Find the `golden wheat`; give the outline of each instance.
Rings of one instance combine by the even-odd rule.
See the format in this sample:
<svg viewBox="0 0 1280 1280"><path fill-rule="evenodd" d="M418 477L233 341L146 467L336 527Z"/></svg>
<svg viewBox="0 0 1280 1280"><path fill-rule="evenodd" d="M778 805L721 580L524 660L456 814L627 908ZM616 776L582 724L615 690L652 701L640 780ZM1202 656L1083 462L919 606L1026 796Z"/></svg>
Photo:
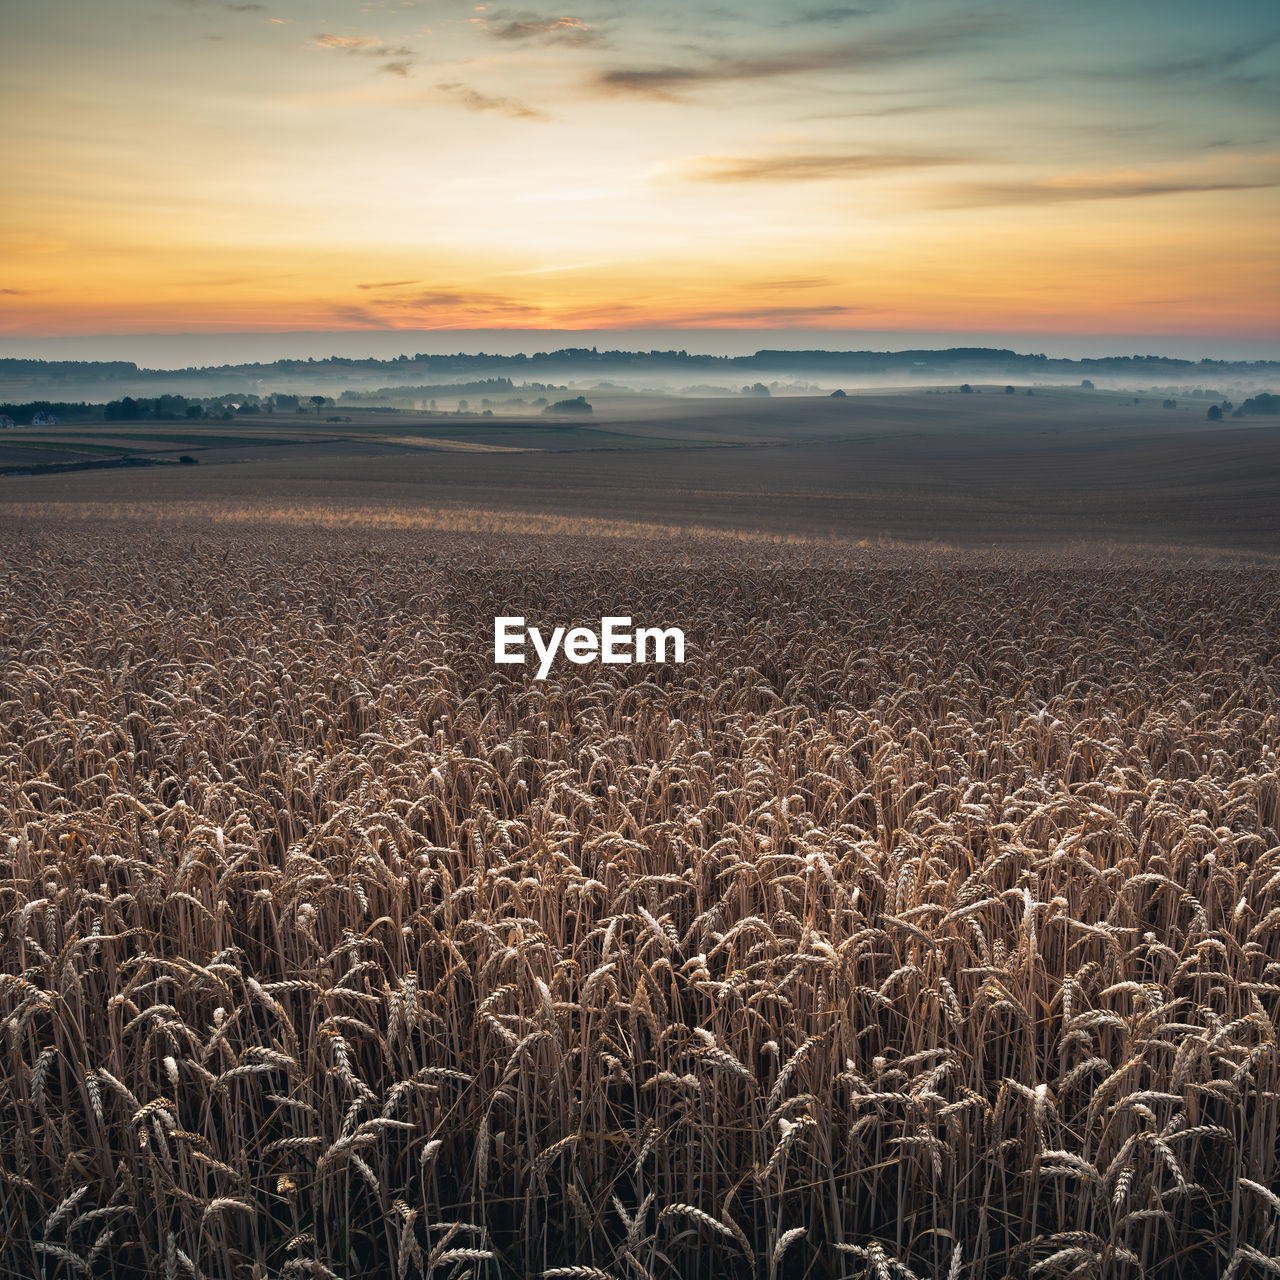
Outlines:
<svg viewBox="0 0 1280 1280"><path fill-rule="evenodd" d="M1252 1276L1280 1270L1280 834L1280 578L1268 568L1160 560L1067 563L988 554L620 536L520 537L471 525L175 521L166 526L46 513L7 531L9 565L0 584L0 1013L1 1271L19 1276L739 1276ZM495 613L569 622L620 608L687 630L684 667L574 669L541 683L490 662Z"/></svg>

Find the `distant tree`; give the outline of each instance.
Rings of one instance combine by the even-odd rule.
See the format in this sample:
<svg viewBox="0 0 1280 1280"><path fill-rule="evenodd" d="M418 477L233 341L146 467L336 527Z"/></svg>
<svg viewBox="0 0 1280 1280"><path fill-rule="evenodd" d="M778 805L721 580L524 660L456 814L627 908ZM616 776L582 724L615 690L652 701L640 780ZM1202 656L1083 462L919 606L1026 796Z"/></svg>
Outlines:
<svg viewBox="0 0 1280 1280"><path fill-rule="evenodd" d="M204 417L204 409L199 405L189 405L185 412L187 418L192 419L198 419Z"/></svg>
<svg viewBox="0 0 1280 1280"><path fill-rule="evenodd" d="M1094 383L1088 379L1083 379L1080 384L1081 388L1085 390L1092 391L1096 389Z"/></svg>
<svg viewBox="0 0 1280 1280"><path fill-rule="evenodd" d="M1004 393L1008 395L1012 395L1016 394L1016 388L1011 385L1007 385L1004 390Z"/></svg>
<svg viewBox="0 0 1280 1280"><path fill-rule="evenodd" d="M1217 422L1222 420L1223 414L1221 407L1215 404L1209 408L1206 415L1208 420Z"/></svg>
<svg viewBox="0 0 1280 1280"><path fill-rule="evenodd" d="M1261 393L1244 401L1236 412L1240 414L1258 414L1273 415L1280 414L1280 394L1272 393Z"/></svg>
<svg viewBox="0 0 1280 1280"><path fill-rule="evenodd" d="M838 388L831 393L831 398L847 398L846 393L843 389Z"/></svg>
<svg viewBox="0 0 1280 1280"><path fill-rule="evenodd" d="M466 411L469 407L469 401L464 398L458 401L458 407L459 411Z"/></svg>
<svg viewBox="0 0 1280 1280"><path fill-rule="evenodd" d="M770 388L761 382L757 382L748 386L744 385L742 388L742 394L760 397L766 397L771 395Z"/></svg>
<svg viewBox="0 0 1280 1280"><path fill-rule="evenodd" d="M186 466L197 465L199 460L190 454L182 454L178 460L180 464Z"/></svg>
<svg viewBox="0 0 1280 1280"><path fill-rule="evenodd" d="M318 413L325 403L326 398L322 395L312 395L309 399Z"/></svg>
<svg viewBox="0 0 1280 1280"><path fill-rule="evenodd" d="M1169 410L1177 409L1177 399L1167 398L1162 401L1162 408Z"/></svg>
<svg viewBox="0 0 1280 1280"><path fill-rule="evenodd" d="M431 399L429 403L429 407L431 411L437 411L437 403L436 399Z"/></svg>
<svg viewBox="0 0 1280 1280"><path fill-rule="evenodd" d="M583 413L593 413L593 406L585 400L585 396L580 395L574 398L563 400L549 405L543 410L544 414Z"/></svg>
<svg viewBox="0 0 1280 1280"><path fill-rule="evenodd" d="M960 385L959 391L963 393L971 394L973 393L973 389L971 385L967 383Z"/></svg>

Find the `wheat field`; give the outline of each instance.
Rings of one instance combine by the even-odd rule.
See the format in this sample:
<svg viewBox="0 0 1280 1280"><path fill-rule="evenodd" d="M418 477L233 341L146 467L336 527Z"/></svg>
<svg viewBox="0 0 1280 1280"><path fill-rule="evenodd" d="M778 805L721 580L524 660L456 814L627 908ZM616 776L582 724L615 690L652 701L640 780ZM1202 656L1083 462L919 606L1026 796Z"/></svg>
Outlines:
<svg viewBox="0 0 1280 1280"><path fill-rule="evenodd" d="M1076 557L653 537L561 536L273 522L75 520L47 512L8 524L0 603L0 1275L50 1277L761 1277L1246 1277L1280 1273L1280 772L1280 573L1268 565L1167 557ZM588 622L618 611L687 629L690 659L680 668L560 667L545 684L492 662L492 617Z"/></svg>

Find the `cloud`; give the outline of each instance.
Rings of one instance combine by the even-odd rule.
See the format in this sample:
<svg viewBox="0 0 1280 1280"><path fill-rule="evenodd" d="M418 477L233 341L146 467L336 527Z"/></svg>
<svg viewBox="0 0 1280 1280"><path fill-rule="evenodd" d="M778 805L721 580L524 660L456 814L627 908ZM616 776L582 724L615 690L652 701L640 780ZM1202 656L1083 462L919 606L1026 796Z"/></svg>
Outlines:
<svg viewBox="0 0 1280 1280"><path fill-rule="evenodd" d="M937 98L925 102L915 103L904 103L880 107L859 108L810 113L797 118L804 121L889 118L894 117L936 113L962 101L958 98L945 99Z"/></svg>
<svg viewBox="0 0 1280 1280"><path fill-rule="evenodd" d="M441 309L510 314L531 315L540 313L540 308L517 299L492 293L441 289L427 291L398 301L399 306L430 310Z"/></svg>
<svg viewBox="0 0 1280 1280"><path fill-rule="evenodd" d="M822 8L803 10L782 20L784 25L793 23L816 24L837 24L853 18L871 16L876 10L845 5L830 5Z"/></svg>
<svg viewBox="0 0 1280 1280"><path fill-rule="evenodd" d="M983 19L949 21L890 34L751 57L714 57L693 65L613 68L600 72L592 83L599 92L675 100L687 92L701 87L766 80L829 70L874 71L958 50L986 38L1010 31L1009 25L999 28Z"/></svg>
<svg viewBox="0 0 1280 1280"><path fill-rule="evenodd" d="M216 8L235 13L257 12L265 10L265 5L261 3L234 3L229 0L171 0L171 2L189 8Z"/></svg>
<svg viewBox="0 0 1280 1280"><path fill-rule="evenodd" d="M411 75L416 56L415 50L405 46L392 47L375 37L352 37L321 33L314 37L314 43L317 47L345 54L383 59L379 70L386 73L406 77Z"/></svg>
<svg viewBox="0 0 1280 1280"><path fill-rule="evenodd" d="M370 290L402 287L419 283L419 280L414 279L412 280L404 280L384 282L362 283L355 285L358 289L366 291Z"/></svg>
<svg viewBox="0 0 1280 1280"><path fill-rule="evenodd" d="M689 313L683 313L675 327L685 327L708 323L726 323L748 325L760 323L765 327L784 325L811 320L827 320L855 314L864 309L859 307L836 304L829 305L765 307L760 308Z"/></svg>
<svg viewBox="0 0 1280 1280"><path fill-rule="evenodd" d="M346 37L330 34L322 33L315 36L315 43L322 47L350 53L369 52L381 52L384 43L377 38L369 37Z"/></svg>
<svg viewBox="0 0 1280 1280"><path fill-rule="evenodd" d="M757 282L751 287L755 289L785 291L814 288L830 285L833 281L824 277L803 277L767 280Z"/></svg>
<svg viewBox="0 0 1280 1280"><path fill-rule="evenodd" d="M937 156L898 154L818 153L731 157L706 156L694 158L683 167L682 176L691 181L724 183L741 182L776 182L834 180L951 164L956 160Z"/></svg>
<svg viewBox="0 0 1280 1280"><path fill-rule="evenodd" d="M604 35L598 28L575 16L541 16L533 13L498 10L472 20L491 38L512 42L530 42L565 45L573 47L599 46L605 43Z"/></svg>
<svg viewBox="0 0 1280 1280"><path fill-rule="evenodd" d="M518 319L536 318L542 315L542 309L521 299L500 294L443 287L389 298L376 298L360 306L343 305L338 308L345 318L363 323L382 323L438 312L470 316L499 316Z"/></svg>
<svg viewBox="0 0 1280 1280"><path fill-rule="evenodd" d="M0 295L13 296L28 296L30 292L29 290L10 288L0 288Z"/></svg>
<svg viewBox="0 0 1280 1280"><path fill-rule="evenodd" d="M479 112L491 112L517 119L532 119L545 120L550 118L546 112L530 106L517 99L506 96L485 94L460 82L441 82L435 87L466 109Z"/></svg>
<svg viewBox="0 0 1280 1280"><path fill-rule="evenodd" d="M385 322L384 317L366 308L344 304L337 304L330 308L332 314L335 319L351 324L376 328L384 327Z"/></svg>
<svg viewBox="0 0 1280 1280"><path fill-rule="evenodd" d="M1183 59L1151 64L1137 70L1151 79L1190 78L1219 75L1234 70L1258 54L1280 43L1280 34L1273 34L1223 50L1202 53Z"/></svg>
<svg viewBox="0 0 1280 1280"><path fill-rule="evenodd" d="M1280 186L1280 181L1205 181L1137 180L1022 183L972 183L953 188L941 203L948 207L975 207L1017 205L1046 205L1086 201L1146 198L1214 192L1270 189Z"/></svg>

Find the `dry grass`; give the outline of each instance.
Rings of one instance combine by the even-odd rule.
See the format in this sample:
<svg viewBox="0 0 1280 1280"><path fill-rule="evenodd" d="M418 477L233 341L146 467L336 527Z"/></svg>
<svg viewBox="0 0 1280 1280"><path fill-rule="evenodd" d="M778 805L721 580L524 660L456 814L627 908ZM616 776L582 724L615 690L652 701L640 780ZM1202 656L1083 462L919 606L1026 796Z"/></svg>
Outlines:
<svg viewBox="0 0 1280 1280"><path fill-rule="evenodd" d="M167 530L48 517L6 531L11 566L0 584L0 1019L0 1274L198 1276L908 1277L1265 1275L1280 1269L1277 1016L1280 1012L1280 578L1268 568L1166 563L1073 565L989 556L660 541L528 539L391 527L369 531L195 522ZM659 671L576 667L544 685L490 663L494 613L581 622L621 608L688 630L691 662Z"/></svg>

